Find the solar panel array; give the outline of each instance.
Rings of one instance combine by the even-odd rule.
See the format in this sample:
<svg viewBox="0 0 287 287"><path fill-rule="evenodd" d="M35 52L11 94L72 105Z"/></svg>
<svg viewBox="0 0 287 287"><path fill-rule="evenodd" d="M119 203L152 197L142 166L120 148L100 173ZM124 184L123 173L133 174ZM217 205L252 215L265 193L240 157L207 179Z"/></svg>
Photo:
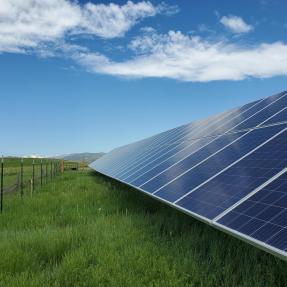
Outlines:
<svg viewBox="0 0 287 287"><path fill-rule="evenodd" d="M100 173L120 181L218 228L254 244L287 260L287 92L278 94L208 118L175 128L132 144L127 145L115 149L90 165L94 169Z"/></svg>

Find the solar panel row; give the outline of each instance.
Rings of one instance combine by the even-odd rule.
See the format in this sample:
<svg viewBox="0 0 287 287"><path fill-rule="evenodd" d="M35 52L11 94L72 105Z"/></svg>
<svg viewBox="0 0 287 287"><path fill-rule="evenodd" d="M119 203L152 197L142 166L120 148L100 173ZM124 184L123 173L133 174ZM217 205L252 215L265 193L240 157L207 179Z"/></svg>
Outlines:
<svg viewBox="0 0 287 287"><path fill-rule="evenodd" d="M91 164L92 168L99 172L136 188L189 214L242 238L287 258L287 217L285 193L287 199L287 188L285 170L287 166L287 93L283 92L265 99L260 100L206 119L188 124L137 142L115 149L100 159ZM264 205L266 212L261 209Z"/></svg>

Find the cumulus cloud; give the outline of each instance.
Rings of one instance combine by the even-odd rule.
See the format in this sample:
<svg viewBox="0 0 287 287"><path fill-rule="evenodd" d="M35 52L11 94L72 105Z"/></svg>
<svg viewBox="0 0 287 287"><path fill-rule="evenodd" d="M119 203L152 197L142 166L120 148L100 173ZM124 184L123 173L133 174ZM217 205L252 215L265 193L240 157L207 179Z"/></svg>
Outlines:
<svg viewBox="0 0 287 287"><path fill-rule="evenodd" d="M0 0L0 52L24 52L26 48L34 49L48 42L54 42L65 37L68 34L90 34L104 38L111 38L123 36L129 30L139 21L147 17L154 16L159 13L170 13L168 7L163 4L154 7L150 1L143 1L135 3L129 1L125 4L121 6L113 3L107 4L94 4L90 2L83 5L67 0Z"/></svg>
<svg viewBox="0 0 287 287"><path fill-rule="evenodd" d="M245 22L241 17L231 15L229 16L223 16L220 20L221 23L228 29L234 33L246 33L251 31L252 29L253 31L253 26L250 25Z"/></svg>
<svg viewBox="0 0 287 287"><path fill-rule="evenodd" d="M218 80L241 80L249 77L264 78L282 75L287 75L287 44L280 42L257 44L253 46L246 46L241 43L233 43L218 37L212 40L176 31L170 31L165 34L159 34L153 27L145 27L141 29L142 35L135 38L128 44L128 58L121 61L116 61L109 57L71 40L71 36L78 39L80 34L88 34L94 37L109 39L122 36L142 19L160 14L171 15L178 12L177 6L169 6L163 3L155 6L149 1L134 2L130 1L123 5L111 4L94 4L90 2L83 5L76 1L62 0L0 0L0 52L26 53L30 51L42 57L63 56L74 60L91 72L129 78L140 78L149 77L168 78L182 81L203 82ZM253 27L245 23L241 18L235 16L221 17L221 22L228 28L236 33L247 33Z"/></svg>
<svg viewBox="0 0 287 287"><path fill-rule="evenodd" d="M128 60L121 62L115 62L105 56L95 53L77 53L75 60L86 67L90 72L100 73L130 78L157 77L174 79L183 81L204 82L218 80L242 80L249 77L266 78L281 75L287 75L287 45L280 42L269 44L262 44L251 47L247 47L226 42L213 42L207 41L199 37L185 35L181 32L171 31L166 34L151 33L135 39L130 43L130 49L136 53L136 56Z"/></svg>
<svg viewBox="0 0 287 287"><path fill-rule="evenodd" d="M146 17L155 16L158 12L162 10L161 6L157 7L153 6L150 2L139 2L135 4L129 0L125 5L121 6L112 3L107 5L103 4L97 4L97 5L90 3L86 4L82 10L82 19L80 25L80 29L87 33L95 34L104 38L112 38L116 37L121 36L125 33L141 19Z"/></svg>

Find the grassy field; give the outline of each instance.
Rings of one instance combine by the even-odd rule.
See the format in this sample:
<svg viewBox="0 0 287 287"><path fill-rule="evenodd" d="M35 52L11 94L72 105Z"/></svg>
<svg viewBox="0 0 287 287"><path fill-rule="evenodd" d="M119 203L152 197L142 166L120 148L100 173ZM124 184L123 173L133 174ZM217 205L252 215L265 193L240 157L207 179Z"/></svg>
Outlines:
<svg viewBox="0 0 287 287"><path fill-rule="evenodd" d="M87 171L85 172L68 172L46 185L31 197L28 193L23 199L16 195L5 195L5 211L0 217L0 286L133 286L181 286L287 286L287 263L210 227L116 182L112 182L97 174Z"/></svg>

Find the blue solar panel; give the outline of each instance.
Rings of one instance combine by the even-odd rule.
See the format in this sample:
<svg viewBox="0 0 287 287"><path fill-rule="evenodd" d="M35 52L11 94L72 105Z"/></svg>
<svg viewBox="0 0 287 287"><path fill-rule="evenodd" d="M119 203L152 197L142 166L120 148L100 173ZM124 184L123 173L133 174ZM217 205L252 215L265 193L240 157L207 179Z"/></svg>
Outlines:
<svg viewBox="0 0 287 287"><path fill-rule="evenodd" d="M210 137L212 138L205 138L194 141L189 142L179 146L171 152L161 157L157 158L157 160L143 167L133 174L124 180L136 186L140 186L149 180L163 172L169 168L174 164L184 160L186 158L197 152L200 153L199 150L203 148L210 143L217 140L217 136L216 138Z"/></svg>
<svg viewBox="0 0 287 287"><path fill-rule="evenodd" d="M150 152L154 146L158 146L162 144L170 138L177 134L182 128L183 127L177 128L162 133L152 137L137 142L133 144L130 144L120 148L117 148L94 163L94 167L98 168L98 169L102 167L102 163L107 161L107 157L109 157L109 163L107 172L111 175L115 173L115 171L119 170L129 164L137 158L141 156L146 153L150 153ZM110 156L112 152L114 155Z"/></svg>
<svg viewBox="0 0 287 287"><path fill-rule="evenodd" d="M283 92L265 99L260 100L206 119L184 125L148 138L115 149L90 165L96 171L116 179L188 213L216 227L243 238L280 255L286 251L287 234L286 229L287 212L285 212L287 201L287 193L283 196L287 175L279 177L287 167L287 93ZM266 212L261 210L266 207ZM281 205L277 206L279 200Z"/></svg>
<svg viewBox="0 0 287 287"><path fill-rule="evenodd" d="M246 200L224 216L218 220L218 223L233 230L235 230L251 238L286 252L287 250L287 191L287 172L278 178Z"/></svg>
<svg viewBox="0 0 287 287"><path fill-rule="evenodd" d="M283 94L279 99L276 99L276 102L271 102L270 104L270 101L266 100L267 105L269 101L269 106L268 106L253 116L248 120L236 127L237 130L239 130L257 126L258 124L262 124L263 122L267 120L278 112L285 108L287 105L287 94ZM274 122L271 118L268 123Z"/></svg>
<svg viewBox="0 0 287 287"><path fill-rule="evenodd" d="M151 148L136 156L133 160L129 160L129 163L122 169L118 172L114 173L113 176L120 179L124 178L128 176L139 166L143 166L145 162L150 162L151 157L156 157L164 153L164 151L171 151L173 147L179 145L190 137L196 138L201 137L201 134L205 131L209 128L211 124L218 123L222 118L226 118L225 114L210 118L205 121L201 121L196 124L191 124L183 126L179 129L178 133L174 134L170 137L167 138L163 141L156 143L152 143ZM229 112L226 113L229 114Z"/></svg>
<svg viewBox="0 0 287 287"><path fill-rule="evenodd" d="M158 188L158 184L152 181L147 185L142 186L143 189L149 191L156 191L156 195L173 202L175 201L222 170L251 151L259 145L263 143L283 129L282 125L262 129L258 129L242 135L237 140L237 141L227 147L199 165L185 173L181 176L175 179L171 176L175 171L173 168L169 176L164 175L157 179L162 187ZM192 163L188 162L185 167L188 166L192 166ZM193 161L192 157L189 161ZM168 184L164 186L163 184ZM225 138L226 136L221 137Z"/></svg>
<svg viewBox="0 0 287 287"><path fill-rule="evenodd" d="M215 118L212 118L193 129L189 124L183 128L186 129L185 133L179 137L170 141L164 146L162 144L157 146L157 148L152 151L147 153L146 157L141 158L132 164L126 166L126 169L122 172L118 174L114 174L115 177L122 180L126 180L129 182L136 179L136 172L138 176L143 172L148 171L148 169L142 170L148 163L150 168L154 161L157 163L152 167L159 163L159 156L163 160L165 160L184 149L187 145L192 144L192 140L198 139L204 137L212 137L216 134L220 133L220 129L226 132L233 128L237 124L250 116L249 112L259 104L259 101L258 101L231 112L226 113ZM207 142L211 140L209 139L204 141ZM186 152L184 156L187 156Z"/></svg>
<svg viewBox="0 0 287 287"><path fill-rule="evenodd" d="M284 131L268 142L230 168L218 175L187 196L180 200L177 204L191 211L199 214L210 219L214 219L218 215L237 202L256 188L278 173L287 166L287 125L265 128L258 130L262 133L271 135L269 133L275 134L280 131ZM250 136L254 136L251 132Z"/></svg>
<svg viewBox="0 0 287 287"><path fill-rule="evenodd" d="M125 154L121 153L120 157L115 161L113 166L110 168L109 173L114 174L121 171L121 170L125 168L139 158L143 157L145 154L149 154L153 149L155 146L159 146L164 144L171 138L172 138L177 135L180 131L180 129L174 129L170 131L162 133L156 137L150 138L146 140L136 143L136 146L127 146L125 150Z"/></svg>
<svg viewBox="0 0 287 287"><path fill-rule="evenodd" d="M281 122L286 122L287 120L287 108L286 108L280 112L273 117L265 123L266 125L271 124L273 124Z"/></svg>
<svg viewBox="0 0 287 287"><path fill-rule="evenodd" d="M179 194L186 192L182 188L186 178L190 178L190 174L192 171L186 174L186 172L211 156L216 152L222 149L244 135L247 132L240 132L240 133L224 135L217 138L209 144L199 150L195 153L176 163L172 166L161 173L141 186L141 188L151 193L155 192L161 188L161 195L164 193L169 193L170 190L173 194L176 191L173 189L176 185L180 186L180 192L173 196L181 195ZM173 180L173 182L166 186L165 185L172 181ZM163 196L166 200L167 197ZM178 191L178 188L175 189ZM173 179L178 178L175 180Z"/></svg>
<svg viewBox="0 0 287 287"><path fill-rule="evenodd" d="M118 157L113 161L113 166L110 165L108 170L106 170L111 176L119 178L120 175L135 166L135 164L141 164L141 161L147 157L152 155L162 148L163 146L188 140L201 138L207 136L211 136L215 134L219 134L223 129L225 132L232 128L254 114L256 110L266 106L266 102L262 105L260 100L252 103L247 104L242 107L215 116L208 119L185 125L180 127L160 134L155 137L152 137L140 143L143 147L139 146L139 143L133 144L138 146L132 150L132 146L128 146L128 153L121 152L122 156ZM94 166L95 167L99 168L100 163L95 161ZM105 159L107 155L102 158Z"/></svg>
<svg viewBox="0 0 287 287"><path fill-rule="evenodd" d="M176 137L169 138L169 141L161 142L154 145L154 148L144 152L135 158L135 160L130 158L129 163L125 165L124 169L122 169L117 173L111 173L114 177L125 181L128 177L134 176L131 178L135 180L134 173L138 172L138 174L143 167L147 163L150 165L152 161L164 155L166 160L170 156L181 150L180 147L186 146L186 141L190 141L191 138L196 139L201 138L205 136L211 137L212 135L220 133L220 129L225 132L233 128L235 125L251 116L250 111L254 109L261 102L259 101L246 105L239 109L229 112L223 114L209 119L206 121L201 121L195 127L191 124L181 127L181 134L177 134ZM167 153L165 156L165 150ZM258 108L263 108L259 106ZM266 103L263 105L266 106Z"/></svg>
<svg viewBox="0 0 287 287"><path fill-rule="evenodd" d="M266 116L266 110L273 102L268 98L261 101L253 102L231 112L211 118L205 121L200 121L196 124L191 124L183 126L177 129L171 130L174 131L159 140L151 142L152 148L148 149L140 149L141 153L135 152L135 155L124 155L128 157L128 161L124 162L121 161L120 169L113 170L109 170L110 175L116 178L130 182L135 179L134 173L140 174L142 168L147 164L151 165L151 162L164 154L164 150L161 148L165 148L167 155L165 159L169 156L173 155L173 151L178 152L183 144L182 142L190 138L199 138L205 136L210 136L234 129L241 123L247 122L251 121L250 116L254 120L254 113L258 113L260 111ZM283 96L281 95L275 99L277 101ZM244 127L248 127L248 122ZM258 123L258 118L256 119ZM173 144L173 146L168 146Z"/></svg>

